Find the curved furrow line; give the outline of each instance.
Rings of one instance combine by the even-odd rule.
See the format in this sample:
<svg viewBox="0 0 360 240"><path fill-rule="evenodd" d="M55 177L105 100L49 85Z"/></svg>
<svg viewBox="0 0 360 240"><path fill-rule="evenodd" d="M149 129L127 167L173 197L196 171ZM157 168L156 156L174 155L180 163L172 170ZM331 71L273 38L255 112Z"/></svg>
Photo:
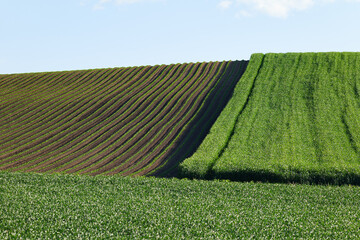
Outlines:
<svg viewBox="0 0 360 240"><path fill-rule="evenodd" d="M50 98L50 103L42 108L42 106L36 102L32 104L36 109L40 108L40 110L45 111L51 108L51 112L56 112L56 107L54 107L54 104L60 102L61 104L65 104L63 102L74 97L81 96L82 98L86 97L91 97L92 92L95 93L96 89L100 87L107 82L114 71L111 69L106 69L99 71L95 71L89 76L85 75L78 79L74 79L69 77L70 81L74 82L73 87L72 85L70 91L65 92L65 94L59 94L53 98ZM33 117L31 112L27 112L27 117L24 113L21 117L23 122L27 121L28 122L38 118L38 114L40 116L44 113L39 113L39 110L36 110ZM77 81L84 81L85 83L79 82ZM98 78L101 81L97 81ZM86 93L90 93L87 96ZM49 105L52 104L52 106Z"/></svg>
<svg viewBox="0 0 360 240"><path fill-rule="evenodd" d="M124 127L117 129L116 128L117 135L113 135L109 138L108 138L106 142L102 142L97 146L98 148L94 150L90 151L86 153L86 161L78 160L79 157L72 160L71 164L75 164L88 162L88 161L92 159L88 156L94 157L92 156L97 156L99 153L99 148L105 149L105 150L109 148L113 142L117 140L120 141L126 141L126 132L131 131L136 125L134 127L134 123L133 120L130 120L126 119L126 123L127 123ZM162 86L162 88L157 90L158 91L151 91L152 99L157 99L159 98L163 100L166 99L166 95L164 95L166 92L167 96L169 91L168 89L173 89L175 84L176 85L174 81L171 81L171 77L178 76L176 75L180 74L184 72L183 68L192 70L192 68L190 65L181 65L181 69L174 74L169 75L170 79L166 79L165 83L170 83L170 85L166 86L165 91L164 90ZM144 112L147 107L149 112L150 110L149 106L150 106L152 110L153 107L150 105L142 109L139 109L139 113L135 114L135 118L141 119L141 116L138 114ZM151 102L147 100L146 100L146 102ZM151 100L152 103L155 100ZM156 106L157 109L160 106ZM160 94L157 93L159 90ZM160 93L163 92L163 95Z"/></svg>
<svg viewBox="0 0 360 240"><path fill-rule="evenodd" d="M21 103L25 105L27 109L19 108L17 112L14 113L14 108L9 110L11 114L19 116L18 117L18 121L22 123L31 121L37 118L39 114L40 116L43 114L40 110L44 111L47 110L49 104L52 104L60 102L60 104L63 100L63 98L69 97L69 98L73 97L70 95L73 94L76 90L81 88L85 89L91 87L91 84L86 84L85 87L80 85L79 83L77 87L73 87L73 91L67 92L68 93L62 95L57 92L54 97L50 97L45 94L46 96L43 101L49 101L48 106L47 104L46 106L44 102L44 107L38 102L40 101L31 101L31 103L28 103L21 101ZM59 82L60 80L67 81L71 81L76 82L76 80L71 77L62 76L62 78L58 78ZM7 123L13 128L14 128L13 123ZM99 72L100 76L99 77L107 71L103 71L105 72ZM15 105L19 103L18 101L13 102ZM83 76L86 80L87 74ZM51 107L52 111L54 111L54 107ZM28 95L24 94L25 98ZM5 123L3 127L7 126L6 125ZM89 83L93 83L90 80ZM36 89L35 91L39 94L41 93L38 93ZM35 112L30 112L33 111Z"/></svg>
<svg viewBox="0 0 360 240"><path fill-rule="evenodd" d="M72 111L77 111L79 115L81 115L84 113L82 112L87 110L85 109L91 108L92 105L98 103L96 102L102 101L102 99L109 94L108 89L109 91L108 86L110 86L112 87L112 91L119 89L116 84L113 85L115 86L103 84L102 83L99 85L102 85L101 88L96 89L92 89L89 93L93 93L91 94L87 94L83 100L81 101L85 101L84 100L89 102L84 110L84 103L80 101L81 99L76 103L82 111L77 110L79 109L75 109ZM102 91L101 95L98 96L100 97L95 97L93 94L97 92L100 92L96 90L100 90ZM68 121L78 121L78 119L76 119L68 118L68 116L64 116L64 119L68 119ZM51 123L48 119L46 119L40 124L44 124ZM56 116L58 115L56 109L52 112L55 112L50 116ZM81 96L81 92L80 92L76 95ZM135 76L127 76L132 78ZM106 86L106 89L101 89L105 87L103 86ZM38 119L34 119L38 121L40 120ZM66 103L65 106L67 105Z"/></svg>
<svg viewBox="0 0 360 240"><path fill-rule="evenodd" d="M195 112L189 122L184 126L184 130L181 135L178 135L168 147L164 150L162 154L158 156L146 167L132 174L137 175L142 175L173 176L177 175L177 171L176 168L180 162L193 153L206 135L216 118L230 98L232 94L232 90L239 80L246 69L248 62L246 61L236 61L234 62L227 62L225 69L221 73L216 80L216 84L207 94L201 105L197 107ZM166 155L165 152L169 152Z"/></svg>
<svg viewBox="0 0 360 240"><path fill-rule="evenodd" d="M231 67L233 62L229 61L214 81L216 82L206 95L199 106L196 108L196 112L193 115L183 127L183 131L173 139L171 143L151 162L145 167L132 173L131 175L162 175L165 173L173 172L172 176L176 176L176 172L175 170L179 163L187 156L194 151L204 137L209 128L215 120L215 118L223 107L222 102L228 100L226 95L230 95L233 85L229 84L237 81L236 77L228 77L238 68ZM228 88L229 92L223 90ZM227 81L223 81L226 77Z"/></svg>
<svg viewBox="0 0 360 240"><path fill-rule="evenodd" d="M153 142L154 138L152 138L158 126L165 122L170 122L173 116L172 112L176 112L178 108L177 108L172 103L175 102L175 103L185 95L183 94L191 88L191 87L196 86L201 82L199 78L204 72L204 71L208 72L211 67L210 64L208 64L197 71L196 75L187 80L187 84L181 88L181 90L176 93L177 94L170 99L166 104L166 108L162 107L167 111L162 114L158 113L157 118L153 117L143 122L148 122L146 125L147 129L142 130L143 134L141 135L132 137L129 141L129 144L125 145L121 148L121 155L123 160L121 162L122 164L126 163L124 161L128 162L128 156L139 153L138 151L147 143L150 142L150 138ZM103 166L95 166L91 168L97 169ZM104 165L105 161L102 161L98 164ZM113 152L116 154L112 158L117 156L117 152ZM116 164L113 160L111 164ZM89 171L87 169L86 173ZM180 96L176 98L176 96Z"/></svg>
<svg viewBox="0 0 360 240"><path fill-rule="evenodd" d="M31 129L31 124L29 128L23 130L24 133L31 133L32 129L38 128L37 135L41 136L41 129L48 129L48 131L51 131L59 126L65 127L64 123L65 124L70 125L80 120L71 116L67 116L67 114L60 114L67 109L68 103L73 104L76 98L72 98L71 102L71 95L69 98L69 102L65 104L65 109L62 107L60 112L58 109L53 109L49 116L45 114L46 119L38 118L33 119L39 124L35 124ZM77 115L85 115L88 110L94 105L98 102L103 101L102 99L109 94L109 88L112 87L112 90L117 89L117 84L110 85L104 84L100 82L100 88L96 89L92 89L88 94L81 94L81 92L77 92L77 96L81 96L85 95L84 97L76 102L75 106L79 106L70 111L72 114L77 113ZM56 125L51 125L51 118L59 118ZM110 75L112 79L115 75ZM31 141L28 137L26 141ZM98 92L98 96L94 95ZM18 135L22 136L22 132ZM38 136L33 136L34 139ZM108 78L105 79L108 80Z"/></svg>
<svg viewBox="0 0 360 240"><path fill-rule="evenodd" d="M31 89L27 88L20 88L13 94L14 98L12 99L8 97L6 100L10 103L7 111L13 112L14 110L19 111L23 110L17 105L20 103L24 105L28 108L33 105L38 106L38 101L50 100L68 92L68 88L72 89L76 85L76 81L82 78L86 78L92 72L87 72L80 77L79 79L77 74L69 75L64 74L52 75L44 75L48 77L43 85L37 84L33 84L33 87ZM59 85L59 81L61 84L61 86L51 86L53 81L55 85ZM67 82L71 81L71 85ZM84 84L83 82L79 84Z"/></svg>
<svg viewBox="0 0 360 240"><path fill-rule="evenodd" d="M84 75L88 72L93 70L80 70L76 71L69 71L53 72L49 72L33 74L26 74L29 75L25 82L23 81L25 80L19 81L18 82L18 86L16 86L17 89L22 90L22 89L33 90L37 86L41 88L41 89L45 89L49 87L52 88L56 89L60 86L61 88L68 83L73 84L70 79L75 77L76 78ZM46 78L48 76L55 76L51 78L49 82ZM58 81L59 77L65 79L62 81ZM103 70L105 69L100 69Z"/></svg>
<svg viewBox="0 0 360 240"><path fill-rule="evenodd" d="M19 82L18 86L14 87L12 83L12 86L16 89L11 89L14 90L6 93L11 97L7 99L12 100L11 96L16 99L16 100L20 100L18 94L25 92L27 93L22 97L31 100L35 95L35 99L39 97L39 93L45 92L46 91L57 90L56 86L59 79L63 79L67 81L71 78L71 74L76 76L80 74L76 72L55 72L53 73L45 74L41 74L40 77L35 76L31 75L27 78L26 78ZM41 80L41 83L38 81Z"/></svg>
<svg viewBox="0 0 360 240"><path fill-rule="evenodd" d="M46 160L48 163L56 161L55 162L59 159L64 159L68 156L81 149L88 146L88 141L89 142L99 139L100 137L104 138L102 134L109 132L111 129L107 123L112 123L112 125L117 124L114 123L114 119L118 118L119 114L121 114L124 112L122 110L128 111L132 109L127 109L128 105L133 103L132 101L128 101L120 108L117 106L113 105L113 101L109 102L110 106L116 109L117 113L113 114L110 118L103 121L100 118L96 120L101 122L93 122L92 125L93 129L85 131L81 129L77 132L87 134L81 137L83 138L78 137L75 139L66 143L66 145L61 145L61 148L57 148L52 152L46 152L53 158ZM36 165L40 164L42 159L38 159ZM162 74L167 72L161 68ZM149 81L154 83L157 81ZM140 95L141 93L135 93ZM78 139L78 142L74 141Z"/></svg>
<svg viewBox="0 0 360 240"><path fill-rule="evenodd" d="M85 127L86 124L88 124L88 122L86 122L90 119L85 119L85 118L81 120L85 123L85 124L80 124L83 122L79 121L77 121L75 120L80 120L78 119L73 120L77 123L75 124L70 124L69 130L71 127L71 130L75 131L79 130L77 129L78 125L80 127ZM108 106L106 105L102 106L101 105L101 110L104 111L108 110ZM48 145L49 143L49 141L48 141L44 143L44 145ZM34 149L29 149L32 151L36 150L33 148ZM44 137L49 137L49 134L46 136ZM34 144L37 145L38 148L39 146L38 144ZM117 93L113 94L116 95L117 95ZM108 97L111 98L111 96ZM53 135L56 136L56 134ZM131 78L134 79L136 78ZM97 116L96 113L95 115ZM92 124L95 125L97 124ZM67 134L70 135L72 134ZM100 111L100 108L99 109Z"/></svg>
<svg viewBox="0 0 360 240"><path fill-rule="evenodd" d="M75 140L81 140L80 137L78 137L75 139L71 141L68 141L64 144L60 144L60 149L55 146L51 147L54 149L58 151L59 153L59 150L63 149L67 150L66 147L69 146L77 146L73 143L74 141ZM91 137L92 133L88 131L83 131L85 130L81 129L77 132L79 132L80 136L85 134L85 138L84 136L83 139L87 140L87 137ZM94 127L96 128L95 131L96 133L96 129L101 128L106 128L106 126L100 125L97 124L100 122L96 122L92 121L94 122L89 122L93 125L90 127ZM54 151L49 151L51 152L46 152L46 154L50 154ZM59 145L57 142L52 143L55 145L55 144ZM72 135L67 135L71 138ZM79 125L82 127L84 127L84 125ZM95 137L97 138L96 135ZM33 162L32 160L31 162ZM30 163L29 161L28 163ZM125 106L126 108L126 105ZM121 108L120 109L121 111ZM41 151L40 152L41 154Z"/></svg>
<svg viewBox="0 0 360 240"><path fill-rule="evenodd" d="M211 81L215 77L223 65L220 63L215 63L212 67L211 72L202 74L201 79L198 80L201 84L192 88L187 91L187 96L182 99L180 103L174 105L173 111L175 116L170 114L171 120L160 128L162 129L155 131L158 137L154 137L155 141L151 142L141 149L140 156L135 158L134 154L128 157L134 158L134 161L128 160L128 163L117 169L115 173L119 173L127 175L134 173L152 163L155 158L157 159L162 152L171 148L171 143L181 132L183 127L191 118L193 113L194 113L208 91L217 81Z"/></svg>
<svg viewBox="0 0 360 240"><path fill-rule="evenodd" d="M147 136L155 141L150 141L146 142L142 145L140 145L140 149L132 154L125 155L124 157L126 160L118 166L114 166L113 168L107 167L105 172L96 170L90 175L103 174L113 174L120 173L123 175L127 175L135 171L137 167L141 168L146 166L146 164L151 163L154 158L161 154L161 150L164 150L163 145L170 136L177 131L178 127L182 125L182 110L187 108L186 104L181 104L177 106L181 108L171 111L175 114L170 114L172 121L165 121L168 119L164 119L164 124L158 125L159 129L154 128ZM183 99L185 103L191 99L187 98L188 99Z"/></svg>
<svg viewBox="0 0 360 240"><path fill-rule="evenodd" d="M114 132L122 131L125 133L128 128L135 124L134 118L136 121L139 114L146 109L150 109L148 105L144 105L143 103L151 102L154 97L158 97L150 88L149 91L146 95L141 96L141 98L135 102L132 106L134 109L127 107L125 113L129 113L129 115L123 113L123 118L114 119L111 126L111 133L107 128L104 136L104 133L99 139L95 139L96 142L91 142L91 144L85 144L84 148L79 152L77 156L69 156L69 161L66 159L61 159L61 162L57 163L56 168L63 164L67 166L70 164L74 164L80 156L80 158L84 158L85 155L88 156L92 154L93 149L98 149L104 146L106 147L109 141L113 141ZM171 71L162 81L167 85L163 85L161 88L167 87L168 83L173 84L167 78L174 75ZM183 65L181 67L177 66L171 70L176 72L177 75L183 70L181 69L187 66ZM162 85L157 84L156 87L160 87ZM115 140L119 138L118 136L115 136ZM88 141L93 139L87 139ZM96 152L99 150L95 150ZM141 106L141 108L138 107Z"/></svg>
<svg viewBox="0 0 360 240"><path fill-rule="evenodd" d="M8 84L11 79L16 79L18 78L14 75L17 75L19 78L19 74L0 74L0 88L3 88L3 85ZM26 74L21 74L24 75ZM1 97L1 92L0 95Z"/></svg>
<svg viewBox="0 0 360 240"><path fill-rule="evenodd" d="M15 84L16 79L18 81L23 81L23 79L26 79L27 75L26 73L15 78L16 77L12 75L8 75L8 76L4 78L0 87L1 90L0 95L0 100L1 102L6 100L6 99L1 98L5 96L7 92L12 90L16 88L12 85Z"/></svg>
<svg viewBox="0 0 360 240"><path fill-rule="evenodd" d="M10 88L17 89L28 86L30 84L38 84L44 81L44 78L48 77L49 75L66 74L66 70L61 72L54 72L34 73L14 74L9 74L9 78L6 79L11 79L11 81L5 82L0 86L2 88ZM26 79L25 81L23 80Z"/></svg>
<svg viewBox="0 0 360 240"><path fill-rule="evenodd" d="M72 102L69 98L69 102L63 106L56 108L52 105L51 111L47 111L47 108L43 107L45 110L39 112L43 113L45 120L42 117L38 118L31 119L31 122L27 124L23 124L24 126L14 130L10 131L11 136L3 136L3 141L8 145L12 144L12 142L18 143L24 146L26 142L31 142L39 136L43 135L40 130L48 128L48 127L53 128L60 124L57 122L52 122L48 120L52 117L57 117L61 118L61 113L68 109L72 112L70 107L74 107L77 105L82 106L83 103L76 101L74 97ZM3 144L2 148L5 150L5 146ZM68 114L63 114L64 117ZM82 95L78 94L80 96ZM60 102L62 101L57 101Z"/></svg>
<svg viewBox="0 0 360 240"><path fill-rule="evenodd" d="M14 118L14 121L10 122L10 126L9 126L2 131L2 141L8 142L18 136L23 136L23 134L31 133L33 128L35 129L47 124L48 125L52 123L47 120L52 118L50 117L55 117L60 114L60 112L70 108L71 107L81 103L79 100L82 96L81 92L78 92L75 96L71 93L64 95L60 95L43 103L41 102L35 102L32 107L26 108L27 112L22 114L20 118Z"/></svg>
<svg viewBox="0 0 360 240"><path fill-rule="evenodd" d="M20 90L24 87L31 83L36 84L49 78L53 75L57 75L57 73L53 72L52 73L44 74L45 75L39 74L22 74L10 75L5 79L7 79L6 83L5 80L2 85L0 87L4 90L1 94L5 94L10 91L16 90ZM61 73L64 74L66 73Z"/></svg>
<svg viewBox="0 0 360 240"><path fill-rule="evenodd" d="M0 118L5 125L0 125L0 170L53 173L58 172L94 175L105 174L137 175L150 173L159 167L169 164L180 143L194 127L204 127L193 119L201 119L206 126L214 117L204 109L210 106L216 110L222 104L233 84L235 77L228 78L229 82L223 81L225 74L238 74L240 69L231 69L231 62L211 63L182 64L151 67L141 67L101 70L88 70L73 72L45 73L34 75L19 75L14 87L7 87L7 95L0 99L0 104L1 114L8 115L7 120ZM15 76L0 78L0 83L10 86L7 82ZM205 112L207 117L194 116ZM206 99L219 97L212 102ZM201 138L193 135L196 141ZM1 103L6 103L3 109ZM190 139L187 144L192 145Z"/></svg>
<svg viewBox="0 0 360 240"><path fill-rule="evenodd" d="M6 114L10 113L14 113L17 109L20 109L24 107L28 107L26 102L31 102L32 100L26 95L30 93L26 88L23 88L20 86L15 89L16 90L3 87L5 88L1 88L1 99L0 97L1 105L1 114L2 116L0 120L1 125L4 125L3 121L7 121ZM33 79L37 79L33 76L29 75L29 78L24 77L20 78L23 81L27 81L31 82ZM44 81L51 79L54 74L49 74L42 77L46 79ZM28 101L20 101L22 96L24 96L24 98ZM10 96L6 96L10 94L5 94L10 91L12 93ZM10 79L9 83L12 83L13 79ZM35 92L39 93L39 90ZM33 85L36 86L36 84Z"/></svg>
<svg viewBox="0 0 360 240"><path fill-rule="evenodd" d="M77 111L77 115L79 115L83 114L84 111L86 111L86 109L91 107L92 104L90 104L95 102L93 101L90 101L87 105L88 105L87 108L84 109L83 103L79 101L76 105L80 107L82 111L74 110L75 111ZM77 122L77 118L68 118L67 116L68 121L70 121ZM95 100L96 103L102 99L92 99L91 96L88 96L86 97L92 100ZM42 134L41 131L38 131L36 134L41 137L44 135L44 136L47 134ZM51 122L45 121L43 122L46 124L51 124ZM64 127L64 125L59 125L60 127ZM61 114L60 116L59 115L61 121ZM68 124L71 126L72 126L72 124ZM79 95L81 96L80 93ZM84 106L86 107L86 105ZM73 113L75 112L71 112ZM29 130L28 132L30 132ZM56 115L56 112L55 113Z"/></svg>
<svg viewBox="0 0 360 240"><path fill-rule="evenodd" d="M143 149L144 152L140 158L132 163L131 166L124 166L116 171L111 171L107 174L121 173L123 175L132 175L140 171L150 168L156 162L161 162L161 158L165 156L174 148L173 144L179 137L180 133L186 129L186 125L191 121L194 112L198 110L197 108L203 103L204 97L215 84L216 86L218 79L218 74L222 72L221 69L225 63L216 63L214 70L216 71L209 74L205 74L202 82L205 84L189 91L189 95L185 100L184 98L185 103L181 104L181 108L178 115L174 119L171 124L165 124L158 133L166 132L162 137L156 137L157 142L153 142Z"/></svg>

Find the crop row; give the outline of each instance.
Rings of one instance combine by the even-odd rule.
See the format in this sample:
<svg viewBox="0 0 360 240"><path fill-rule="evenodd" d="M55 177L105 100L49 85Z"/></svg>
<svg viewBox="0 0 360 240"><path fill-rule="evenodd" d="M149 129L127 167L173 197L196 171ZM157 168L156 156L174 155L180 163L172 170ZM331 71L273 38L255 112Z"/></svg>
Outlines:
<svg viewBox="0 0 360 240"><path fill-rule="evenodd" d="M124 126L125 130L123 129L119 129L121 130L119 131L124 130L121 134L121 135L126 137L118 138L114 138L110 143L105 141L101 141L100 146L100 152L96 152L99 154L102 154L102 152L108 150L110 147L110 150L116 149L118 146L113 147L115 146L114 145L112 141L117 141L120 146L127 147L132 147L135 145L133 144L127 146L126 143L131 142L129 141L133 138L131 137L137 138L141 136L142 135L139 135L133 134L141 130L140 126L141 127L149 123L148 121L153 119L153 116L147 112L142 112L142 115L139 116L141 118L134 120L136 121L127 121L127 125ZM91 158L89 158L85 161L81 161L81 164L77 163L75 163L76 168L80 168L83 167L83 164L88 164L90 160L94 160ZM151 113L151 111L155 105L153 106L149 105L144 108L144 110L148 111L148 109ZM97 154L93 154L92 152L87 152L87 154L92 154L91 157L95 157L95 163L98 159L97 158ZM156 93L155 91L151 96L155 97L159 97ZM161 111L161 108L157 108L157 110L154 114L160 113L158 112ZM121 152L122 153L126 152L126 148L123 148ZM144 119L141 117L145 117L145 121L137 121L140 119ZM117 156L119 153L114 152ZM139 115L135 114L136 117ZM130 133L128 134L126 136L126 133Z"/></svg>
<svg viewBox="0 0 360 240"><path fill-rule="evenodd" d="M237 61L229 63L226 70L220 78L221 78L219 82L207 96L202 106L197 109L198 113L194 114L192 121L194 123L183 136L183 138L178 140L180 143L170 157L168 157L168 161L164 163L169 166L160 169L163 171L156 171L157 174L172 176L177 169L179 163L189 156L195 151L197 146L201 143L218 116L232 95L235 86L245 71L247 66L248 61Z"/></svg>
<svg viewBox="0 0 360 240"><path fill-rule="evenodd" d="M58 141L55 139L52 143L48 141L44 143L44 147L52 147L52 145L55 145L55 149L60 150L68 148L73 142L72 140L79 136L86 134L87 132L86 130L96 127L101 127L98 122L102 123L102 119L106 119L106 114L111 104L102 104L103 99L98 100L100 104L94 104L95 107L98 107L97 111L94 111L92 115L90 115L82 109L82 112L79 113L83 121L79 121L79 119L69 119L74 122L67 125L73 130L67 132L63 131L63 135L57 138L60 139L64 139L66 136L69 140L62 142ZM111 91L109 91L109 85L102 84L102 86L106 86L108 91L104 93L108 95L110 94L116 95L121 94L121 90L123 93L125 88L130 86L129 82L135 82L135 84L140 81L133 81L137 79L132 75L130 79L125 78L124 80L128 80L129 81L124 83L127 83L120 86L116 84L118 81L112 81L115 83L112 87ZM40 157L47 157L45 150L39 152ZM30 148L29 152L34 154L34 149ZM92 101L95 98L92 94L90 97ZM60 129L64 129L64 124L62 124ZM37 145L35 146L41 149L42 146ZM70 114L74 112L74 111L68 111ZM138 73L140 69L135 69ZM147 79L150 81L153 79L149 78ZM137 84L141 86L141 82ZM111 92L115 90L115 94ZM54 152L49 152L52 153L54 157ZM57 136L55 133L54 135L56 138ZM85 135L85 138L89 135ZM50 124L52 122L47 122ZM83 117L87 115L87 117ZM60 145L60 147L56 147ZM20 161L16 161L17 163ZM68 135L63 136L66 134ZM84 95L86 94L81 94ZM87 106L90 107L92 106ZM34 156L29 156L32 157Z"/></svg>
<svg viewBox="0 0 360 240"><path fill-rule="evenodd" d="M155 170L169 161L169 157L177 148L181 141L192 126L198 126L196 114L203 113L201 109L207 107L208 96L214 93L218 95L217 99L225 103L226 96L219 96L228 78L235 82L240 78L242 71L234 68L243 69L244 63L235 64L231 62L184 64L138 67L45 73L0 75L0 85L2 89L0 97L1 108L0 145L0 170L48 172L60 172L90 174L135 174L142 175ZM190 142L182 148L190 147L195 148L195 144ZM229 71L237 73L236 77L229 78Z"/></svg>
<svg viewBox="0 0 360 240"><path fill-rule="evenodd" d="M44 120L40 120L41 124L37 125L33 124L34 127L29 129L25 129L24 134L29 134L29 137L25 135L27 137L24 139L19 139L24 141L23 142L15 141L21 144L18 145L23 148L26 147L26 142L30 143L34 141L41 142L45 138L49 139L50 132L54 137L60 131L65 132L65 130L70 130L75 131L84 123L88 123L91 116L83 117L87 115L87 111L90 111L99 106L99 104L103 100L103 96L100 95L100 99L92 95L88 97L92 100L90 103L84 104L80 101L75 105L74 109L69 110L64 113L62 110L62 108L53 110L55 109L51 105L49 111L57 115L58 119L54 120L48 118ZM97 110L102 111L107 110L106 106ZM74 112L79 115L77 117L73 117ZM71 114L72 119L68 117L67 113ZM14 149L11 149L11 152L14 153ZM14 144L10 144L10 146L14 147ZM81 111L76 108L79 106ZM86 109L83 108L85 104L86 105ZM81 91L76 94L80 95ZM53 131L54 127L57 132ZM35 134L31 135L32 132L35 132ZM64 117L66 121L62 121ZM8 145L10 140L7 140ZM32 120L35 122L37 119ZM116 86L112 88L116 89ZM74 99L75 102L78 99ZM95 94L91 92L90 94Z"/></svg>

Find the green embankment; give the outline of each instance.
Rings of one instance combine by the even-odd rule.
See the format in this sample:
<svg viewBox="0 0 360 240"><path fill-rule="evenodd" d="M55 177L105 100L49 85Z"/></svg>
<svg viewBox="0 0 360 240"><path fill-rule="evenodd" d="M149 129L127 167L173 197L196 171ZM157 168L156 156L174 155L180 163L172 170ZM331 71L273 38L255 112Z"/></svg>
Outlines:
<svg viewBox="0 0 360 240"><path fill-rule="evenodd" d="M360 184L360 53L290 53L286 54L259 54L253 55L246 71L236 87L232 98L213 126L208 135L193 156L185 160L180 166L183 175L190 177L223 178L235 180L256 180L280 182L301 182L345 184L343 183Z"/></svg>
<svg viewBox="0 0 360 240"><path fill-rule="evenodd" d="M232 97L212 127L209 133L195 153L182 164L180 166L183 175L202 178L206 177L218 157L225 147L232 133L236 119L239 114L245 106L247 99L247 97L250 93L253 86L253 82L262 62L263 56L262 54L253 54L250 61L252 63L248 65L244 74L236 86Z"/></svg>
<svg viewBox="0 0 360 240"><path fill-rule="evenodd" d="M212 181L195 181L172 179L161 179L140 177L136 178L113 176L87 176L0 172L0 239L272 239L359 239L360 217L360 188L355 186L320 186L226 182Z"/></svg>

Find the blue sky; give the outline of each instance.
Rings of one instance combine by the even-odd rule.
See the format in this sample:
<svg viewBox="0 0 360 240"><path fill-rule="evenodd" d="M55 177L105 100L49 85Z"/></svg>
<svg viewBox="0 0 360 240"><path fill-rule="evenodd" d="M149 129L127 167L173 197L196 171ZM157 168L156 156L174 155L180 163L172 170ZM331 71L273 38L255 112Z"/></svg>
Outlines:
<svg viewBox="0 0 360 240"><path fill-rule="evenodd" d="M249 59L252 53L287 52L360 51L360 0L181 0L54 0L0 0L0 73L18 73L133 66L193 62Z"/></svg>

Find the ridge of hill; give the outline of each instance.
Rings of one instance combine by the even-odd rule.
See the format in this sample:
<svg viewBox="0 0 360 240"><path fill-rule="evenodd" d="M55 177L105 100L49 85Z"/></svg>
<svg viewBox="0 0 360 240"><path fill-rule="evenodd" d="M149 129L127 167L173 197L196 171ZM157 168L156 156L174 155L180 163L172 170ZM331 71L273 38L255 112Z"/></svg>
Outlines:
<svg viewBox="0 0 360 240"><path fill-rule="evenodd" d="M235 88L233 95L197 151L180 165L180 169L183 176L194 178L221 178L244 181L296 182L311 183L360 184L360 53L331 53L318 53L256 54L252 56L246 71Z"/></svg>
<svg viewBox="0 0 360 240"><path fill-rule="evenodd" d="M245 70L248 61L225 61L223 62L195 63L119 68L56 72L0 75L0 170L15 171L56 173L54 172L96 175L100 174L143 175L172 174L179 162L193 153L230 97L233 88Z"/></svg>

